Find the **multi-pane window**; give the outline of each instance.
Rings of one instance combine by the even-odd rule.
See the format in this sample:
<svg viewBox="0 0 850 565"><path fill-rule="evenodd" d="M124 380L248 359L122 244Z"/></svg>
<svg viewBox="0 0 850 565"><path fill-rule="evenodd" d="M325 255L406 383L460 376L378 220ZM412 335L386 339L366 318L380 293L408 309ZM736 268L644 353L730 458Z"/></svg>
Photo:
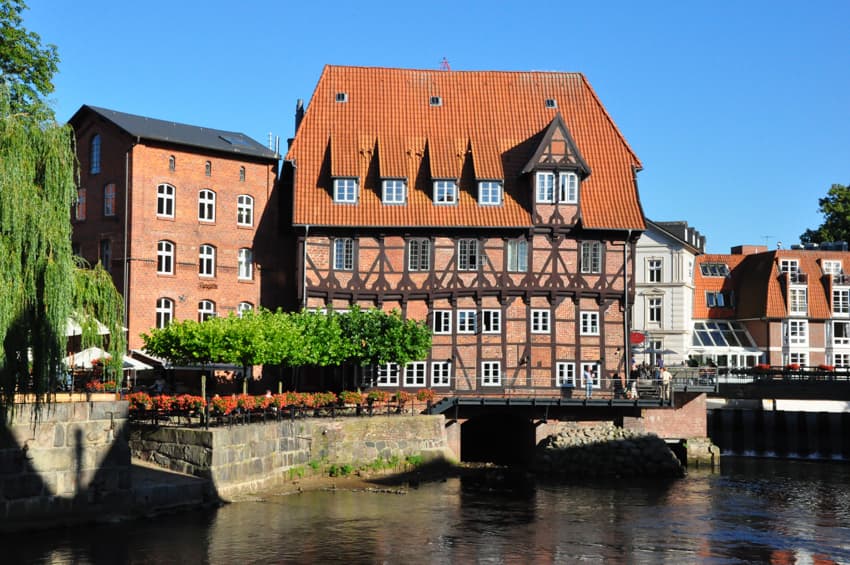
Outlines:
<svg viewBox="0 0 850 565"><path fill-rule="evenodd" d="M168 165L169 171L173 171L172 172L176 170L176 159L174 155L170 155L168 161Z"/></svg>
<svg viewBox="0 0 850 565"><path fill-rule="evenodd" d="M205 176L211 176L212 169L212 165L211 161L206 161L205 164Z"/></svg>
<svg viewBox="0 0 850 565"><path fill-rule="evenodd" d="M501 310L495 309L486 309L481 311L481 321L482 333L492 334L497 333L501 333L501 317L502 313Z"/></svg>
<svg viewBox="0 0 850 565"><path fill-rule="evenodd" d="M822 270L825 275L829 275L833 277L842 273L842 262L837 260L824 260L822 264Z"/></svg>
<svg viewBox="0 0 850 565"><path fill-rule="evenodd" d="M389 364L380 365L376 367L377 381L377 386L398 386L400 369L398 364L394 363L387 363Z"/></svg>
<svg viewBox="0 0 850 565"><path fill-rule="evenodd" d="M662 282L662 259L649 259L647 263L648 275L648 282L653 283L658 283Z"/></svg>
<svg viewBox="0 0 850 565"><path fill-rule="evenodd" d="M580 331L581 335L599 335L599 312L581 312L580 317Z"/></svg>
<svg viewBox="0 0 850 565"><path fill-rule="evenodd" d="M433 313L433 332L436 334L449 334L452 330L452 312L449 310L435 310Z"/></svg>
<svg viewBox="0 0 850 565"><path fill-rule="evenodd" d="M506 260L508 272L526 272L528 260L528 242L524 239L517 239L513 240L508 240L506 250L507 257Z"/></svg>
<svg viewBox="0 0 850 565"><path fill-rule="evenodd" d="M500 205L502 202L502 183L497 181L481 181L479 184L479 205Z"/></svg>
<svg viewBox="0 0 850 565"><path fill-rule="evenodd" d="M103 197L103 212L104 216L115 216L116 188L115 183L109 183L104 186Z"/></svg>
<svg viewBox="0 0 850 565"><path fill-rule="evenodd" d="M404 204L406 200L406 182L401 179L387 179L382 182L383 192L383 196L382 200L384 204Z"/></svg>
<svg viewBox="0 0 850 565"><path fill-rule="evenodd" d="M240 248L237 255L238 261L238 279L243 280L253 280L253 251L249 248Z"/></svg>
<svg viewBox="0 0 850 565"><path fill-rule="evenodd" d="M249 195L239 195L237 198L237 225L242 226L252 226L253 224L254 199Z"/></svg>
<svg viewBox="0 0 850 565"><path fill-rule="evenodd" d="M596 363L582 363L581 366L582 373L581 378L583 387L587 385L587 380L590 379L592 384L592 388L600 388L601 384L601 379L598 364Z"/></svg>
<svg viewBox="0 0 850 565"><path fill-rule="evenodd" d="M434 204L455 204L457 201L457 186L455 181L451 180L439 180L434 182L433 188L434 194Z"/></svg>
<svg viewBox="0 0 850 565"><path fill-rule="evenodd" d="M174 302L168 298L163 297L156 300L156 315L155 328L163 328L167 326L172 322L174 315Z"/></svg>
<svg viewBox="0 0 850 565"><path fill-rule="evenodd" d="M793 273L799 271L799 262L795 259L781 259L779 265L779 269L781 273Z"/></svg>
<svg viewBox="0 0 850 565"><path fill-rule="evenodd" d="M804 345L808 344L808 320L788 320L786 323L787 343L790 345Z"/></svg>
<svg viewBox="0 0 850 565"><path fill-rule="evenodd" d="M413 386L424 387L426 384L426 362L412 362L405 365L404 372L404 386Z"/></svg>
<svg viewBox="0 0 850 565"><path fill-rule="evenodd" d="M74 211L76 220L81 221L86 219L86 188L79 188L77 191L77 198Z"/></svg>
<svg viewBox="0 0 850 565"><path fill-rule="evenodd" d="M198 305L198 320L202 322L208 319L215 317L216 315L215 303L210 300L201 300Z"/></svg>
<svg viewBox="0 0 850 565"><path fill-rule="evenodd" d="M706 304L708 308L721 308L726 306L726 300L723 292L717 291L706 291Z"/></svg>
<svg viewBox="0 0 850 565"><path fill-rule="evenodd" d="M358 180L354 178L338 178L334 180L334 202L343 203L356 203L358 194Z"/></svg>
<svg viewBox="0 0 850 565"><path fill-rule="evenodd" d="M444 361L442 362L432 362L431 367L431 386L439 387L442 386L450 386L451 374L451 361Z"/></svg>
<svg viewBox="0 0 850 565"><path fill-rule="evenodd" d="M353 270L354 266L354 240L351 238L338 238L334 240L333 253L333 266L334 270L349 271Z"/></svg>
<svg viewBox="0 0 850 565"><path fill-rule="evenodd" d="M91 139L90 148L90 174L98 174L101 170L101 138L99 134L95 134Z"/></svg>
<svg viewBox="0 0 850 565"><path fill-rule="evenodd" d="M541 203L554 203L555 191L555 176L553 172L536 172L536 202Z"/></svg>
<svg viewBox="0 0 850 565"><path fill-rule="evenodd" d="M836 367L840 367L845 368L850 367L850 353L833 353L833 365Z"/></svg>
<svg viewBox="0 0 850 565"><path fill-rule="evenodd" d="M210 222L215 221L215 194L212 190L204 189L199 192L198 205L198 219L201 221L208 221Z"/></svg>
<svg viewBox="0 0 850 565"><path fill-rule="evenodd" d="M565 386L576 386L575 364L570 362L556 362L556 386L562 387Z"/></svg>
<svg viewBox="0 0 850 565"><path fill-rule="evenodd" d="M474 333L477 328L477 314L476 310L457 310L457 333Z"/></svg>
<svg viewBox="0 0 850 565"><path fill-rule="evenodd" d="M708 277L724 277L729 274L729 270L728 266L724 263L703 263L700 265L701 273L702 275Z"/></svg>
<svg viewBox="0 0 850 565"><path fill-rule="evenodd" d="M850 321L832 321L832 340L834 345L850 345Z"/></svg>
<svg viewBox="0 0 850 565"><path fill-rule="evenodd" d="M163 240L158 242L157 247L157 274L174 274L174 243Z"/></svg>
<svg viewBox="0 0 850 565"><path fill-rule="evenodd" d="M473 271L477 270L479 265L478 248L478 241L473 239L462 239L458 241L458 270L463 271Z"/></svg>
<svg viewBox="0 0 850 565"><path fill-rule="evenodd" d="M168 217L174 217L174 211L175 189L173 186L166 184L160 184L157 188L157 216Z"/></svg>
<svg viewBox="0 0 850 565"><path fill-rule="evenodd" d="M483 361L481 364L481 384L484 386L499 386L501 383L501 363L498 361Z"/></svg>
<svg viewBox="0 0 850 565"><path fill-rule="evenodd" d="M214 246L207 244L202 244L199 248L199 275L201 276L210 277L215 276L215 268L216 250Z"/></svg>
<svg viewBox="0 0 850 565"><path fill-rule="evenodd" d="M578 203L578 177L576 173L568 172L559 174L559 190L558 201L564 203Z"/></svg>
<svg viewBox="0 0 850 565"><path fill-rule="evenodd" d="M601 273L602 259L602 252L603 246L601 242L595 241L585 241L581 243L581 273Z"/></svg>
<svg viewBox="0 0 850 565"><path fill-rule="evenodd" d="M652 297L648 299L648 321L653 323L660 324L662 317L662 298L658 297Z"/></svg>
<svg viewBox="0 0 850 565"><path fill-rule="evenodd" d="M100 242L100 262L102 266L107 272L111 272L112 259L111 246L111 241L108 239L101 239Z"/></svg>
<svg viewBox="0 0 850 565"><path fill-rule="evenodd" d="M800 314L805 315L807 312L807 288L804 287L800 288L794 288L792 287L789 292L790 296L790 314Z"/></svg>
<svg viewBox="0 0 850 565"><path fill-rule="evenodd" d="M796 364L802 367L808 366L808 354L804 352L790 352L788 355L788 364Z"/></svg>
<svg viewBox="0 0 850 565"><path fill-rule="evenodd" d="M840 315L846 315L850 314L850 289L846 288L834 288L832 294L832 308L833 314Z"/></svg>
<svg viewBox="0 0 850 565"><path fill-rule="evenodd" d="M531 309L531 333L549 333L551 330L551 312L547 309Z"/></svg>
<svg viewBox="0 0 850 565"><path fill-rule="evenodd" d="M245 182L246 178L246 170L244 166L241 166L239 170L239 181L241 182Z"/></svg>
<svg viewBox="0 0 850 565"><path fill-rule="evenodd" d="M430 240L418 238L409 240L408 245L408 270L420 272L430 270L430 248L431 250Z"/></svg>
<svg viewBox="0 0 850 565"><path fill-rule="evenodd" d="M254 307L252 303L245 301L238 303L237 310L237 315L241 318L247 312L253 311Z"/></svg>

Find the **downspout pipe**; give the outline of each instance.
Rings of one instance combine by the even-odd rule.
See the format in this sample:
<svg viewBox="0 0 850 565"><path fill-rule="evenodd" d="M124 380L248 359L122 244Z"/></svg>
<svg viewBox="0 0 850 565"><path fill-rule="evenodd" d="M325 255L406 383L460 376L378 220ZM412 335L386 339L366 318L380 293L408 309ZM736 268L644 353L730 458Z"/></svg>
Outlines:
<svg viewBox="0 0 850 565"><path fill-rule="evenodd" d="M625 341L623 350L625 355L624 360L624 370L626 383L630 383L631 342L630 335L630 329L629 302L628 295L629 291L628 260L628 248L632 232L630 228L627 233L627 237L624 243L624 335Z"/></svg>

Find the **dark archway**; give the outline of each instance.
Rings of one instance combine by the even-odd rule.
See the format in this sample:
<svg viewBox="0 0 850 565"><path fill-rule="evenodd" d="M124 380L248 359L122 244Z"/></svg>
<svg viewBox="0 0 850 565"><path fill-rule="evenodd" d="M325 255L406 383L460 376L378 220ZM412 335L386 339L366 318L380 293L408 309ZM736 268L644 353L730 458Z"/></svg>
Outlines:
<svg viewBox="0 0 850 565"><path fill-rule="evenodd" d="M461 425L461 450L463 462L488 462L500 464L524 464L530 462L534 453L536 433L534 423L530 419L506 414L489 414L472 418Z"/></svg>

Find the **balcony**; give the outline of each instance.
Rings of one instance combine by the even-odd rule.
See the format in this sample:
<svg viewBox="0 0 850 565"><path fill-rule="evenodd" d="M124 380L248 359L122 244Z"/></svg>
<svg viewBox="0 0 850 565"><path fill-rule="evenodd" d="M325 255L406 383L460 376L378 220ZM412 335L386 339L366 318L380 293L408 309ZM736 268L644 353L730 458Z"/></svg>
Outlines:
<svg viewBox="0 0 850 565"><path fill-rule="evenodd" d="M780 274L780 280L784 280L787 284L799 284L804 285L808 283L808 278L807 274L799 271L788 271Z"/></svg>

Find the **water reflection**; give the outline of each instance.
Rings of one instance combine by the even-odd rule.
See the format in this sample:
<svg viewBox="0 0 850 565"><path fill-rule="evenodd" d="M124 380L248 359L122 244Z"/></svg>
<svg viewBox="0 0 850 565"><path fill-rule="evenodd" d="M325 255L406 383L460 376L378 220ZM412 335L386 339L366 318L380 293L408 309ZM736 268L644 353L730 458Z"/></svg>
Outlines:
<svg viewBox="0 0 850 565"><path fill-rule="evenodd" d="M850 495L846 490L850 471L847 465L788 461L726 459L722 474L692 473L687 479L668 481L595 482L571 485L532 483L517 476L503 480L456 479L422 486L405 494L342 491L305 493L227 505L211 513L187 513L138 522L18 536L3 541L15 563L401 563L567 563L576 561L645 563L850 562Z"/></svg>

